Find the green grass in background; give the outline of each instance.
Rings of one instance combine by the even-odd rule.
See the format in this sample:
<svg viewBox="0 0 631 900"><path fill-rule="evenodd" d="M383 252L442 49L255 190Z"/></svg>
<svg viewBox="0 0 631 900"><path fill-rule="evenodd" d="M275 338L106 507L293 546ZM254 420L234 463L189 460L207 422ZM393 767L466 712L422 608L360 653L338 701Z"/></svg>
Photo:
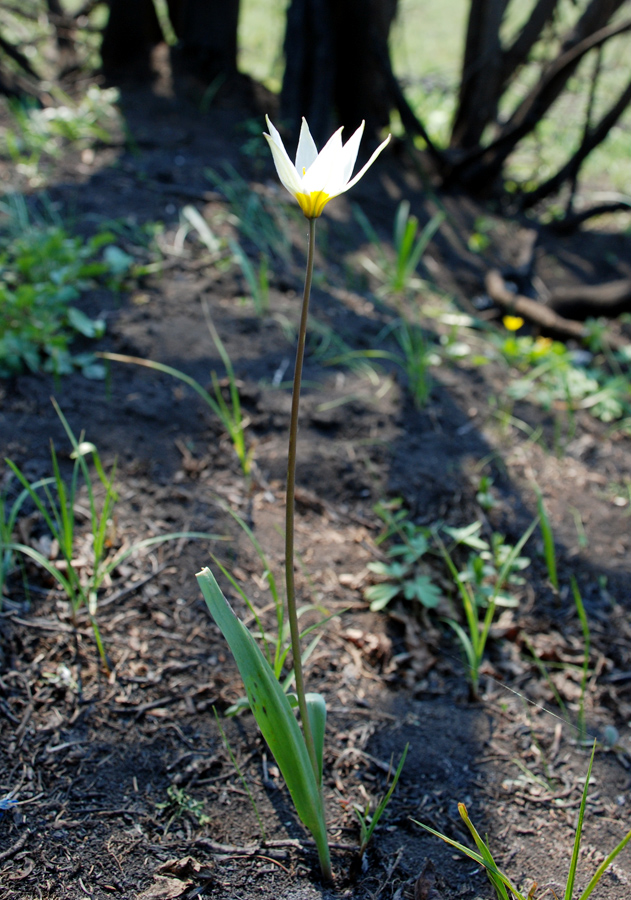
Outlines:
<svg viewBox="0 0 631 900"><path fill-rule="evenodd" d="M391 45L395 71L405 84L414 87L425 77L436 74L454 84L457 80L468 5L467 0L400 0L398 15L391 32ZM280 90L283 67L282 47L286 9L290 0L242 0L239 33L239 63L242 70L274 91Z"/></svg>
<svg viewBox="0 0 631 900"><path fill-rule="evenodd" d="M280 92L284 64L282 48L284 35L286 10L290 0L241 0L238 38L239 54L239 69L275 92Z"/></svg>

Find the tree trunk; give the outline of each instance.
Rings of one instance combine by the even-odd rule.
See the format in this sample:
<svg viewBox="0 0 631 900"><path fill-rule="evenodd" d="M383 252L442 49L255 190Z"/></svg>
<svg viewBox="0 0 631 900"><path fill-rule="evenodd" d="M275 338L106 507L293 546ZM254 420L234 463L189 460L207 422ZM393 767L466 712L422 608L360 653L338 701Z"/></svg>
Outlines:
<svg viewBox="0 0 631 900"><path fill-rule="evenodd" d="M281 95L281 117L290 130L297 133L302 115L307 119L318 144L328 137L337 124L343 124L349 133L365 119L367 134L374 135L388 123L392 102L382 59L388 59L388 36L397 6L397 0L292 0L288 11L285 44L286 66Z"/></svg>
<svg viewBox="0 0 631 900"><path fill-rule="evenodd" d="M502 77L502 50L500 42L500 28L508 0L472 0L469 16L457 111L452 130L451 147L466 149L478 146L487 124L495 119Z"/></svg>
<svg viewBox="0 0 631 900"><path fill-rule="evenodd" d="M162 33L152 0L109 0L110 12L101 47L102 68L107 79L113 82L130 79L151 80L153 76L151 58L154 47L163 40Z"/></svg>
<svg viewBox="0 0 631 900"><path fill-rule="evenodd" d="M168 0L169 14L178 42L171 55L175 71L195 78L203 87L207 87L218 77L231 77L237 74L237 36L240 0Z"/></svg>
<svg viewBox="0 0 631 900"><path fill-rule="evenodd" d="M176 74L191 76L203 87L207 87L219 76L231 76L237 73L237 31L240 0L167 0L169 16L179 44L172 50L172 61ZM104 73L111 81L130 77L148 80L153 77L151 62L152 50L164 39L152 0L110 0L110 15L105 31L101 49Z"/></svg>

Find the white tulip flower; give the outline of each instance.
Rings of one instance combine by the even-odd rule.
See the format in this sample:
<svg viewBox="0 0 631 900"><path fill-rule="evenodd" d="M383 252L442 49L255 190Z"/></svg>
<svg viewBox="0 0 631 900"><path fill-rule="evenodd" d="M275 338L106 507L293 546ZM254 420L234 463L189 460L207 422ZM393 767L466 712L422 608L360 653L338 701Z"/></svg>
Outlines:
<svg viewBox="0 0 631 900"><path fill-rule="evenodd" d="M271 149L279 179L288 192L297 200L305 216L309 219L318 218L329 200L347 191L357 183L389 142L390 136L376 149L367 164L351 179L365 123L362 123L345 145L342 144L342 127L337 130L319 153L309 130L307 122L303 117L295 164L291 162L278 131L266 115L269 134L264 134Z"/></svg>

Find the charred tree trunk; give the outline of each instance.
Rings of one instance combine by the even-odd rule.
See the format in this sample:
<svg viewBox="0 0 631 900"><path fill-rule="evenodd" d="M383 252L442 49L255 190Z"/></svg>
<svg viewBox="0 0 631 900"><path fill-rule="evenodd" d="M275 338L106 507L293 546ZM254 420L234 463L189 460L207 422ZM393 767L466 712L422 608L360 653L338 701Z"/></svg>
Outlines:
<svg viewBox="0 0 631 900"><path fill-rule="evenodd" d="M612 22L612 18L627 0L589 0L573 26L560 35L558 53L543 66L539 79L505 122L498 122L498 103L523 65L527 64L533 47L544 38L547 30L554 21L560 0L537 0L526 22L507 47L503 46L500 36L509 0L471 0L458 106L447 156L452 162L446 168L446 178L481 191L487 190L501 173L507 158L519 142L536 127L562 92L586 54L601 47L609 40L628 30L628 23ZM604 137L604 129L599 129L582 148L588 152ZM483 141L484 132L490 126L495 126L491 140Z"/></svg>
<svg viewBox="0 0 631 900"><path fill-rule="evenodd" d="M472 0L468 22L457 112L453 125L451 143L452 147L465 149L477 146L488 123L495 120L502 76L502 51L500 41L500 28L508 0Z"/></svg>
<svg viewBox="0 0 631 900"><path fill-rule="evenodd" d="M152 0L109 0L110 12L101 47L102 68L107 79L113 82L130 79L143 80L151 80L153 76L151 60L153 48L164 39Z"/></svg>
<svg viewBox="0 0 631 900"><path fill-rule="evenodd" d="M237 31L239 11L239 0L168 0L169 16L178 41L172 52L172 61L177 74L191 76L205 88L219 76L231 76L237 73ZM104 73L111 81L130 77L148 80L153 77L151 58L153 50L164 39L152 0L110 0L110 15L105 31L101 49Z"/></svg>
<svg viewBox="0 0 631 900"><path fill-rule="evenodd" d="M396 12L397 0L292 0L288 11L285 44L286 66L281 95L281 117L292 131L297 131L302 115L307 118L313 134L318 142L329 136L335 124L343 124L350 132L365 120L368 134L375 134L388 123L390 110L393 105L383 60L388 60L388 35Z"/></svg>
<svg viewBox="0 0 631 900"><path fill-rule="evenodd" d="M219 77L231 77L237 74L237 35L239 12L239 0L168 0L169 14L178 42L171 55L175 71L195 78L205 88Z"/></svg>

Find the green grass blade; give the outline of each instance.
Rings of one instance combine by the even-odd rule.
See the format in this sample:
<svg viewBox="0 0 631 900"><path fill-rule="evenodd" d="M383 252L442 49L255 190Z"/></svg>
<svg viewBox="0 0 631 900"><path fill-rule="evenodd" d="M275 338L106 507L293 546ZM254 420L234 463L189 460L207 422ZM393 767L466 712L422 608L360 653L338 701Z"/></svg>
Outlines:
<svg viewBox="0 0 631 900"><path fill-rule="evenodd" d="M497 867L488 844L484 841L468 816L468 812L465 803L459 803L458 806L460 816L466 824L483 859L489 878L501 900L508 900L508 896L504 883L496 876L495 871Z"/></svg>
<svg viewBox="0 0 631 900"><path fill-rule="evenodd" d="M434 235L439 229L446 217L445 213L441 211L434 215L424 227L420 235L409 260L410 273L415 270L426 250Z"/></svg>
<svg viewBox="0 0 631 900"><path fill-rule="evenodd" d="M578 722L581 741L584 741L586 736L585 717L585 696L589 671L589 658L591 642L591 635L588 620L580 592L575 577L571 575L571 587L584 638L584 654L582 670L581 687L581 691L579 703L579 713Z"/></svg>
<svg viewBox="0 0 631 900"><path fill-rule="evenodd" d="M544 557L550 582L553 586L554 590L558 592L558 576L557 572L555 547L553 535L548 515L543 502L543 497L540 490L537 487L536 492L538 513L539 517L544 549Z"/></svg>
<svg viewBox="0 0 631 900"><path fill-rule="evenodd" d="M580 805L575 838L566 887L564 896L564 900L572 900L573 893L581 841L584 816L588 793L589 785L596 747L596 741L594 741L586 778Z"/></svg>
<svg viewBox="0 0 631 900"><path fill-rule="evenodd" d="M527 900L513 885L508 877L498 869L494 862L492 865L487 863L480 853L474 851L459 842L452 839L423 823L416 820L412 819L413 822L431 834L439 838L465 855L490 872L497 876L501 881L511 892L517 900Z"/></svg>
<svg viewBox="0 0 631 900"><path fill-rule="evenodd" d="M24 544L11 542L4 545L6 550L22 553L24 555L28 556L49 573L59 584L66 593L70 601L75 605L75 591L74 587L68 579L66 579L57 567L49 560L38 551Z"/></svg>
<svg viewBox="0 0 631 900"><path fill-rule="evenodd" d="M28 496L35 505L42 516L51 533L55 537L59 537L59 524L54 520L46 506L38 494L36 488L43 487L45 491L48 491L49 486L55 484L55 479L51 477L42 480L31 485L16 464L12 460L6 459L4 460L19 480Z"/></svg>
<svg viewBox="0 0 631 900"><path fill-rule="evenodd" d="M362 836L361 845L364 850L369 842L395 790L404 766L409 748L409 742L405 747L391 783L387 791L380 801L376 809L371 818L370 825L366 828L365 821L360 818L362 826Z"/></svg>
<svg viewBox="0 0 631 900"><path fill-rule="evenodd" d="M215 400L195 379L176 369L170 366L154 361L127 355L108 352L98 352L95 355L103 359L137 365L170 375L178 379L193 389L206 403L217 416L224 425L222 413Z"/></svg>
<svg viewBox="0 0 631 900"><path fill-rule="evenodd" d="M631 829L614 849L603 861L598 868L589 883L587 887L581 895L579 900L586 900L591 894L593 890L600 880L602 876L614 859L625 847L631 840Z"/></svg>

